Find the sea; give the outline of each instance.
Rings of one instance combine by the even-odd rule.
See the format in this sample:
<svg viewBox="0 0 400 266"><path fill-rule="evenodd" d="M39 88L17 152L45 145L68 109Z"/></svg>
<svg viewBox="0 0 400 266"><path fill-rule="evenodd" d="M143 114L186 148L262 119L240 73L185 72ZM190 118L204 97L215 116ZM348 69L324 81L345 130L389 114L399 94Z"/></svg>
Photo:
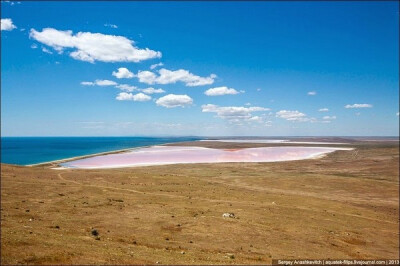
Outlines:
<svg viewBox="0 0 400 266"><path fill-rule="evenodd" d="M187 141L195 141L201 139L197 137L1 137L1 163L21 165L28 165L52 161L104 152L154 145Z"/></svg>

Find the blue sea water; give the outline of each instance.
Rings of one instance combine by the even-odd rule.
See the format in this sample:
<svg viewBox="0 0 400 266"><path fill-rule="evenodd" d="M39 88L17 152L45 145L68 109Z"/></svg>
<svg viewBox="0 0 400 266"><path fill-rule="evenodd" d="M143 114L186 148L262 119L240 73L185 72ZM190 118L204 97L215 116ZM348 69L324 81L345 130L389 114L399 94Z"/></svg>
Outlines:
<svg viewBox="0 0 400 266"><path fill-rule="evenodd" d="M15 164L20 165L27 165L57 160L103 152L152 145L178 142L199 140L201 138L191 137L1 137L1 163Z"/></svg>

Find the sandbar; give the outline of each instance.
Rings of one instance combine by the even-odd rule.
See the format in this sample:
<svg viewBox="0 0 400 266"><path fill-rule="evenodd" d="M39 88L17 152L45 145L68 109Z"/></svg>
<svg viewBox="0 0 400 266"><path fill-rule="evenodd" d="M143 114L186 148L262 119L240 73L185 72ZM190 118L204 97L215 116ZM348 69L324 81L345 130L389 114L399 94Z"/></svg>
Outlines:
<svg viewBox="0 0 400 266"><path fill-rule="evenodd" d="M216 163L239 162L273 162L299 160L305 159L318 158L322 155L339 150L352 150L352 148L326 147L281 146L275 147L243 148L245 149L216 149L200 147L166 146L152 146L121 153L111 154L93 157L61 163L60 166L68 168L93 169L110 168L116 168L157 165L193 163Z"/></svg>

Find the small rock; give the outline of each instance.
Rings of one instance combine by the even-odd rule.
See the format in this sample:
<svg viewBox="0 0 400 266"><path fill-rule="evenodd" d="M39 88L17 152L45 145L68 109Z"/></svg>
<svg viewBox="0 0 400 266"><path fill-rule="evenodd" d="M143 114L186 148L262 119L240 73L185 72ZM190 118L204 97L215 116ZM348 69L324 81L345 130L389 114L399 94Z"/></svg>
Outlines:
<svg viewBox="0 0 400 266"><path fill-rule="evenodd" d="M60 229L60 226L56 225L55 227L56 229Z"/></svg>
<svg viewBox="0 0 400 266"><path fill-rule="evenodd" d="M235 214L233 213L225 213L221 216L225 217L230 218L235 218Z"/></svg>
<svg viewBox="0 0 400 266"><path fill-rule="evenodd" d="M27 212L30 212L29 208L28 210L24 210Z"/></svg>
<svg viewBox="0 0 400 266"><path fill-rule="evenodd" d="M185 251L182 251L181 254L185 254Z"/></svg>
<svg viewBox="0 0 400 266"><path fill-rule="evenodd" d="M272 202L272 205L276 205L276 203L274 202Z"/></svg>
<svg viewBox="0 0 400 266"><path fill-rule="evenodd" d="M99 234L99 232L95 229L94 228L91 232L92 235L94 236L98 236Z"/></svg>

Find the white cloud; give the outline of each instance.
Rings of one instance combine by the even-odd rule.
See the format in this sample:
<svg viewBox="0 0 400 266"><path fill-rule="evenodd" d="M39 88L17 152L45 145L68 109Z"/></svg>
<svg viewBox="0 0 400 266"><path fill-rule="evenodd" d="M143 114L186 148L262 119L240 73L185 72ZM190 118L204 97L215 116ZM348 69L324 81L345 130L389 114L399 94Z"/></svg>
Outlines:
<svg viewBox="0 0 400 266"><path fill-rule="evenodd" d="M132 86L127 84L119 84L115 86L115 87L120 89L124 91L131 92L137 89L137 87L136 86Z"/></svg>
<svg viewBox="0 0 400 266"><path fill-rule="evenodd" d="M216 76L215 74L212 74L208 77L201 77L193 74L186 70L181 69L174 71L168 70L163 68L158 71L159 77L154 73L150 71L139 71L137 76L140 82L148 84L171 84L175 83L179 81L184 82L186 86L196 86L209 85L213 83Z"/></svg>
<svg viewBox="0 0 400 266"><path fill-rule="evenodd" d="M317 111L321 112L327 112L330 110L327 108L322 108Z"/></svg>
<svg viewBox="0 0 400 266"><path fill-rule="evenodd" d="M216 113L218 118L226 119L233 122L240 122L244 120L247 121L261 121L261 118L257 116L252 116L252 112L268 111L269 109L268 108L260 107L243 107L239 106L221 107L217 105L211 104L201 105L202 109L202 112L209 112Z"/></svg>
<svg viewBox="0 0 400 266"><path fill-rule="evenodd" d="M97 80L94 82L89 82L85 81L81 82L81 85L88 86L95 86L93 85L102 86L114 86L119 85L116 82L108 80Z"/></svg>
<svg viewBox="0 0 400 266"><path fill-rule="evenodd" d="M161 62L160 63L154 64L153 63L150 67L150 69L155 69L157 67L165 65Z"/></svg>
<svg viewBox="0 0 400 266"><path fill-rule="evenodd" d="M119 79L123 78L127 78L127 79L135 77L133 76L135 75L126 68L120 67L122 68L118 68L118 71L114 71L113 70L112 75Z"/></svg>
<svg viewBox="0 0 400 266"><path fill-rule="evenodd" d="M118 28L118 26L114 24L107 24L108 23L104 24L105 27L116 28L114 29Z"/></svg>
<svg viewBox="0 0 400 266"><path fill-rule="evenodd" d="M157 75L154 73L150 71L139 71L137 75L138 78L140 82L148 84L153 84L155 83L157 79Z"/></svg>
<svg viewBox="0 0 400 266"><path fill-rule="evenodd" d="M349 104L344 107L346 108L372 108L373 106L374 105L368 104L355 104L351 105Z"/></svg>
<svg viewBox="0 0 400 266"><path fill-rule="evenodd" d="M324 115L323 120L335 120L336 118L336 116L325 116Z"/></svg>
<svg viewBox="0 0 400 266"><path fill-rule="evenodd" d="M71 30L61 31L51 28L44 28L41 32L31 29L29 37L49 46L60 52L66 48L75 49L69 54L73 59L94 63L95 61L110 62L138 62L153 58L161 58L161 52L154 51L147 48L143 49L139 49L134 45L134 41L130 40L123 36L107 35L99 33L83 32L78 32L75 36Z"/></svg>
<svg viewBox="0 0 400 266"><path fill-rule="evenodd" d="M167 95L162 97L158 99L157 98L156 104L167 108L179 107L184 107L193 103L193 99L187 95L181 95L169 94Z"/></svg>
<svg viewBox="0 0 400 266"><path fill-rule="evenodd" d="M396 115L399 116L399 112L397 112Z"/></svg>
<svg viewBox="0 0 400 266"><path fill-rule="evenodd" d="M251 121L262 122L262 117L258 116L254 116L252 117L251 117L247 120Z"/></svg>
<svg viewBox="0 0 400 266"><path fill-rule="evenodd" d="M44 47L42 47L42 51L49 54L53 54L53 52L52 52L46 48Z"/></svg>
<svg viewBox="0 0 400 266"><path fill-rule="evenodd" d="M165 91L164 90L160 88L161 89L155 89L151 87L144 89L142 89L142 93L143 92L147 94L161 93L165 93Z"/></svg>
<svg viewBox="0 0 400 266"><path fill-rule="evenodd" d="M18 28L13 24L12 19L8 18L4 18L6 19L1 19L1 31L5 30L6 31L11 31L16 28Z"/></svg>
<svg viewBox="0 0 400 266"><path fill-rule="evenodd" d="M134 95L131 93L122 92L117 95L116 99L122 101L130 101L128 100L135 101L139 101L144 102L142 101L147 101L151 100L151 97L145 94L141 93L136 94Z"/></svg>
<svg viewBox="0 0 400 266"><path fill-rule="evenodd" d="M80 83L81 85L86 86L93 86L96 84L93 82L84 81Z"/></svg>
<svg viewBox="0 0 400 266"><path fill-rule="evenodd" d="M232 88L229 88L225 86L221 87L211 88L207 90L206 90L204 94L208 96L213 96L230 95L234 95L239 93L239 92Z"/></svg>
<svg viewBox="0 0 400 266"><path fill-rule="evenodd" d="M314 119L308 118L307 118L306 114L300 112L296 110L296 111L285 110L281 110L277 112L276 113L276 117L288 120L289 121L297 121L301 122L314 121Z"/></svg>
<svg viewBox="0 0 400 266"><path fill-rule="evenodd" d="M251 103L247 102L246 104L245 102L245 106L251 106Z"/></svg>
<svg viewBox="0 0 400 266"><path fill-rule="evenodd" d="M33 49L37 49L38 47L38 45L34 43L34 44L31 45L32 50Z"/></svg>
<svg viewBox="0 0 400 266"><path fill-rule="evenodd" d="M98 86L113 86L117 85L117 83L113 81L107 80L96 80L95 83Z"/></svg>
<svg viewBox="0 0 400 266"><path fill-rule="evenodd" d="M307 93L308 95L313 96L317 94L315 91L311 91Z"/></svg>

